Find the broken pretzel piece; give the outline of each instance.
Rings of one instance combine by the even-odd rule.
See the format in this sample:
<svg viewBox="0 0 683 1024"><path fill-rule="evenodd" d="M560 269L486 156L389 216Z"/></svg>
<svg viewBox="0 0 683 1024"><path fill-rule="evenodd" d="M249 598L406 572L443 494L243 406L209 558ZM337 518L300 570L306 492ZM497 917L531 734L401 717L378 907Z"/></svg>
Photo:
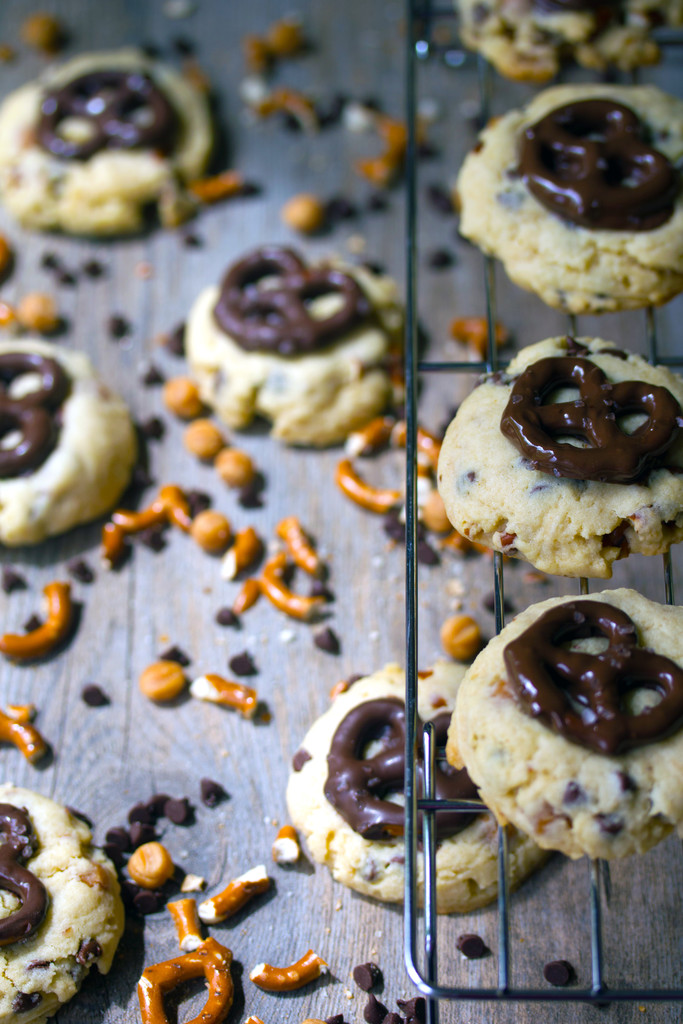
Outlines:
<svg viewBox="0 0 683 1024"><path fill-rule="evenodd" d="M294 593L283 580L287 562L286 553L280 552L265 564L260 581L261 591L271 602L274 606L291 617L303 621L311 621L325 604L325 599L320 596L314 596L308 597Z"/></svg>
<svg viewBox="0 0 683 1024"><path fill-rule="evenodd" d="M201 1012L193 1021L205 1024L222 1024L227 1017L233 1001L234 988L230 972L232 952L212 938L207 938L197 949L145 969L138 984L138 994L142 1024L168 1024L168 1018L164 1009L163 996L185 981L204 976L209 990L207 1000Z"/></svg>
<svg viewBox="0 0 683 1024"><path fill-rule="evenodd" d="M68 636L72 622L72 614L71 587L69 583L53 582L46 585L43 592L48 604L48 612L46 620L39 626L23 635L8 633L0 636L0 652L10 659L21 661L33 660L44 657L61 644Z"/></svg>
<svg viewBox="0 0 683 1024"><path fill-rule="evenodd" d="M207 924L212 924L221 922L234 915L254 897L266 891L270 885L270 879L264 865L258 865L232 881L218 894L204 901L199 905L198 912L200 920Z"/></svg>
<svg viewBox="0 0 683 1024"><path fill-rule="evenodd" d="M310 948L299 960L287 967L275 967L266 963L259 964L252 969L249 976L251 981L264 990L274 992L282 992L295 990L311 982L327 971L328 967L327 963Z"/></svg>
<svg viewBox="0 0 683 1024"><path fill-rule="evenodd" d="M33 710L31 706L23 706L9 705L5 713L0 710L0 742L11 742L29 762L34 763L40 760L49 750L49 746L41 734L30 722Z"/></svg>
<svg viewBox="0 0 683 1024"><path fill-rule="evenodd" d="M258 708L258 697L255 690L243 684L227 680L217 674L209 673L195 679L190 686L190 693L195 698L223 705L238 710L246 718L253 718Z"/></svg>

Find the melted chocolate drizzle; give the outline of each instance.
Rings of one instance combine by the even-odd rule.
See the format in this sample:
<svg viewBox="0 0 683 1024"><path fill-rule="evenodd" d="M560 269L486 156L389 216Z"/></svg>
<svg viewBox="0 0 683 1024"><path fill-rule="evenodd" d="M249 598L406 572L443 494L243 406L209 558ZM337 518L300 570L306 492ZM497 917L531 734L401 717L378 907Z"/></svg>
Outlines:
<svg viewBox="0 0 683 1024"><path fill-rule="evenodd" d="M649 231L661 226L671 217L680 188L680 174L666 156L649 145L646 140L646 127L632 110L609 99L587 99L559 107L525 130L522 139L519 172L531 192L542 205L563 219L587 228L624 231Z"/></svg>
<svg viewBox="0 0 683 1024"><path fill-rule="evenodd" d="M351 710L338 726L333 738L328 756L328 775L324 788L325 797L354 830L368 840L388 840L404 834L404 807L385 799L389 792L403 792L405 765L405 703L397 698L387 697L362 703ZM458 770L437 762L435 774L435 791L437 799L448 800L477 799L478 792L465 770ZM440 813L436 819L438 837L442 838L462 830L474 819L476 813L449 811ZM444 744L452 713L446 711L433 719L437 743ZM424 792L424 761L420 753L416 765L418 796ZM363 757L364 750L375 740L381 742L381 749L373 757ZM423 726L419 722L419 736Z"/></svg>
<svg viewBox="0 0 683 1024"><path fill-rule="evenodd" d="M0 479L15 477L39 468L55 447L59 431L58 412L70 389L70 380L61 365L56 360L31 352L12 352L0 354L0 440L10 433L18 432L19 437L15 445L8 448L0 447ZM11 398L7 392L7 387L16 378L26 374L38 374L41 378L41 386L19 398Z"/></svg>
<svg viewBox="0 0 683 1024"><path fill-rule="evenodd" d="M642 478L659 465L660 458L679 436L683 420L679 404L666 388L639 381L610 382L602 370L588 358L566 356L544 358L528 366L516 380L501 419L500 428L528 461L529 467L562 478L618 483L630 483ZM546 398L559 387L579 388L579 399L545 404ZM646 420L629 435L619 427L619 418L633 413L646 415ZM557 439L563 436L577 438L589 445L583 448Z"/></svg>
<svg viewBox="0 0 683 1024"><path fill-rule="evenodd" d="M284 247L266 246L254 251L230 267L223 280L213 315L219 327L247 351L266 351L288 356L310 352L329 344L367 318L371 312L370 303L353 277L333 268L308 269L296 253ZM337 311L322 319L312 316L307 306L307 302L327 294L337 294L343 302ZM265 278L269 279L267 286L262 284Z"/></svg>
<svg viewBox="0 0 683 1024"><path fill-rule="evenodd" d="M21 905L16 911L0 920L0 946L4 946L27 938L34 933L43 921L47 909L48 897L45 888L40 880L22 864L35 854L37 844L30 819L26 811L9 804L0 804L0 887L11 892L19 898Z"/></svg>
<svg viewBox="0 0 683 1024"><path fill-rule="evenodd" d="M604 602L579 600L560 605L547 611L504 649L504 658L511 687L521 709L570 741L601 754L615 755L668 737L683 725L683 670L669 658L639 646L636 626L625 612ZM626 709L628 693L638 689L654 690L660 695L660 702L635 714ZM566 648L571 642L585 637L606 637L608 647L596 655Z"/></svg>

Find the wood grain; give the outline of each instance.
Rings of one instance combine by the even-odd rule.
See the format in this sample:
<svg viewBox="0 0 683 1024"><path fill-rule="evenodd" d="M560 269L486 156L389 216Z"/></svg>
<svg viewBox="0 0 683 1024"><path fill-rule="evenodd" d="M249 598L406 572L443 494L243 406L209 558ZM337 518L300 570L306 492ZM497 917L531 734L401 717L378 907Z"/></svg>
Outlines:
<svg viewBox="0 0 683 1024"><path fill-rule="evenodd" d="M313 646L312 627L288 621L263 601L245 616L242 631L224 630L213 622L216 609L231 602L239 585L220 581L217 562L176 532L160 555L138 546L121 571L106 573L98 564L99 523L36 548L1 554L26 575L29 587L0 599L5 627L16 628L38 607L43 584L65 576L67 560L81 555L98 571L94 585L73 584L83 615L75 640L56 659L32 667L0 664L0 703L33 701L39 709L38 724L53 745L54 757L44 769L31 768L10 747L0 750L2 774L81 810L93 819L98 842L110 826L125 823L128 807L158 791L191 797L197 820L187 829L163 823L162 837L179 867L207 878L212 893L224 882L269 857L272 838L286 818L284 791L290 760L311 721L328 706L328 691L337 680L404 658L404 549L387 541L378 519L343 500L332 483L338 453L284 450L257 428L232 439L254 457L266 479L264 508L244 511L210 468L199 464L182 448L182 426L164 412L159 390L140 385L141 370L152 360L167 377L183 371L183 364L154 345L154 336L182 321L196 293L248 247L267 241L297 242L278 219L282 202L305 189L326 198L344 194L365 209L371 190L351 169L356 157L377 153L378 140L333 128L314 136L288 133L279 122L255 123L244 115L238 93L244 72L239 42L247 31L259 32L290 7L274 0L251 5L202 0L189 20L170 21L159 2L44 0L72 30L71 51L153 42L172 60L174 37L189 37L216 90L218 116L227 136L226 160L264 188L260 196L207 209L190 228L204 244L188 249L182 229L107 242L29 234L2 217L2 226L17 248L17 269L1 294L11 301L30 290L54 290L69 327L62 343L88 351L106 379L125 396L138 420L159 413L168 426L163 442L149 445L153 478L207 491L237 529L252 524L268 539L282 515L295 513L317 538L331 565L330 586L336 595L329 622L341 639L341 654L334 658ZM273 867L273 892L211 932L235 951L238 994L231 1021L255 1014L266 1022L343 1014L350 1023L362 1021L364 998L351 979L353 965L373 958L384 969L384 1003L414 994L404 970L401 909L378 905L334 884L326 871L304 862L291 870ZM464 355L447 336L452 317L484 313L482 257L456 237L456 221L437 212L424 198L430 183L448 184L474 137L466 116L478 90L472 59L457 70L434 58L419 69L420 97L435 101L441 114L429 133L441 155L420 165L419 304L433 359ZM389 114L401 117L403 98L403 5L395 0L373 5L353 0L339 8L321 0L304 0L297 6L313 44L310 54L278 68L275 79L330 101L337 92L360 99L375 97ZM680 985L683 876L679 841L671 839L646 856L614 866L605 933L609 984ZM587 864L554 859L512 902L513 981L521 985L540 985L543 963L556 957L571 960L583 985L588 983ZM154 706L139 693L136 676L172 642L191 656L190 675L227 670L228 657L248 649L259 667L254 682L271 715L270 723L247 722L232 712L185 698L168 707ZM109 977L89 979L80 995L58 1015L62 1024L128 1024L139 1019L135 985L144 966L173 955L178 946L168 913L130 922ZM489 559L444 556L440 567L419 567L419 661L425 667L440 655L438 628L453 606L453 584L462 587L462 603L491 635L494 620L483 604L493 585ZM310 255L358 250L404 280L404 204L400 187L389 191L387 212L367 213L306 244ZM477 931L496 950L495 910L439 923L440 964L445 983L492 984L496 957L465 963L454 948L462 931ZM593 1022L597 1011L589 1007L442 1003L443 1020L479 1024ZM310 945L327 958L331 973L309 989L281 997L261 992L247 979L251 966L264 959L277 964L293 961ZM562 318L496 275L501 315L520 346L566 329ZM472 384L470 375L424 379L419 410L425 426L436 430ZM508 570L505 588L516 609L555 593L575 593L573 581L525 582L521 566ZM580 327L642 350L644 317L634 314L581 320ZM56 288L39 261L51 250L71 269L96 256L108 269L97 282L80 275L74 288ZM660 564L633 558L617 565L613 586L636 585L649 596L663 600ZM626 1005L608 1010L611 1022L670 1022L680 1013L675 1007ZM44 61L19 46L19 59L0 68L2 94L36 75ZM0 9L0 42L17 43L19 26L34 4L17 0ZM663 353L680 352L679 299L658 314ZM645 77L683 95L683 69L675 53ZM212 810L199 802L199 779L220 779L231 798ZM525 99L532 90L498 82L494 98L496 112ZM99 682L112 699L106 708L87 708L79 694L87 681ZM133 333L122 342L111 341L106 324L112 313L129 318ZM390 483L402 474L400 458L374 464L369 471ZM427 266L435 248L452 250L456 266L437 272ZM178 1011L179 1020L199 1011L199 986ZM143 281L135 270L149 263L153 277ZM680 593L681 555L673 556Z"/></svg>

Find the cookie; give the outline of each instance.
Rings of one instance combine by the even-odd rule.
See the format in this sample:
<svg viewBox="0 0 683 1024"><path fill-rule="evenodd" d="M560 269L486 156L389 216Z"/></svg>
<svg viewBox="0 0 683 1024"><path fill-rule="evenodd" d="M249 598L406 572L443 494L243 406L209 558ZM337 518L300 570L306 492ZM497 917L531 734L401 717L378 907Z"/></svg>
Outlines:
<svg viewBox="0 0 683 1024"><path fill-rule="evenodd" d="M392 396L390 370L400 351L402 315L393 281L364 267L351 267L335 260L307 266L303 258L292 250L272 244L249 253L228 269L220 287L211 286L201 293L190 312L186 330L186 353L204 400L231 428L244 428L258 415L272 422L272 436L288 444L322 447L337 443L384 409Z"/></svg>
<svg viewBox="0 0 683 1024"><path fill-rule="evenodd" d="M115 869L103 852L91 845L92 834L86 824L57 803L30 790L8 783L0 785L0 971L0 1024L41 1024L76 993L93 965L101 975L108 972L124 926L124 913Z"/></svg>
<svg viewBox="0 0 683 1024"><path fill-rule="evenodd" d="M620 589L578 598L554 598L528 608L514 619L477 657L461 685L446 747L449 762L459 768L465 763L482 796L501 821L510 821L546 849L561 851L570 857L616 858L649 849L675 829L683 833L683 608L658 605L631 590Z"/></svg>
<svg viewBox="0 0 683 1024"><path fill-rule="evenodd" d="M683 538L683 438L682 434L683 381L664 367L655 367L601 339L555 337L520 350L505 371L486 376L461 405L443 440L438 470L438 486L451 524L465 537L526 560L543 571L560 575L610 578L614 561L631 553L661 554Z"/></svg>
<svg viewBox="0 0 683 1024"><path fill-rule="evenodd" d="M461 209L461 233L502 262L509 277L520 286L537 294L546 304L571 313L596 313L632 309L664 303L683 289L683 193L679 168L683 153L683 102L652 86L620 86L587 84L558 86L538 94L525 109L514 110L490 123L466 158L455 189Z"/></svg>
<svg viewBox="0 0 683 1024"><path fill-rule="evenodd" d="M502 75L511 79L544 82L556 75L562 63L571 58L585 67L602 70L612 66L628 72L639 66L655 63L659 58L658 47L650 35L651 28L663 24L678 25L683 23L683 3L679 0L621 0L598 4L580 0L455 0L463 44L487 58Z"/></svg>
<svg viewBox="0 0 683 1024"><path fill-rule="evenodd" d="M0 106L0 192L9 211L26 227L80 234L106 235L135 232L141 228L146 208L156 203L162 222L172 226L184 219L195 206L181 184L202 175L213 143L207 99L179 73L133 49L83 54L11 93Z"/></svg>
<svg viewBox="0 0 683 1024"><path fill-rule="evenodd" d="M27 337L17 342L0 342L0 543L10 546L35 543L100 516L114 504L129 481L136 456L136 437L126 405L99 380L85 354Z"/></svg>
<svg viewBox="0 0 683 1024"><path fill-rule="evenodd" d="M313 860L327 865L337 881L363 894L386 902L401 902L404 894L403 783L404 761L405 684L403 671L396 664L355 682L350 689L336 697L330 709L314 723L294 759L286 797L292 822L304 837ZM439 912L468 912L495 899L497 891L497 829L490 813L471 816L443 812L437 816L439 841L436 853L436 887ZM440 661L426 678L420 678L418 706L421 721L434 720L438 743L442 744L464 667ZM517 885L543 861L543 855L536 845L510 830L510 879ZM435 789L439 799L473 799L477 794L465 773L454 773L438 768ZM422 864L418 859L418 891L422 893ZM422 779L422 767L418 765L417 778Z"/></svg>

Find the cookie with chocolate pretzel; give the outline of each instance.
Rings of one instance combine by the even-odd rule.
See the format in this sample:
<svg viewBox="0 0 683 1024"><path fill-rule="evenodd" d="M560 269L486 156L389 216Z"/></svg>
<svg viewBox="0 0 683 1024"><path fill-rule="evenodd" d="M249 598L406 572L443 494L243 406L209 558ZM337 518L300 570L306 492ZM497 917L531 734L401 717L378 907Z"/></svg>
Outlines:
<svg viewBox="0 0 683 1024"><path fill-rule="evenodd" d="M342 442L349 433L383 411L394 394L392 376L397 367L401 349L402 312L393 280L364 266L352 267L334 259L309 265L303 256L288 247L272 244L253 250L229 265L219 285L206 288L198 297L188 317L185 340L188 360L204 401L232 428L245 428L259 415L272 423L272 436L289 444L322 447Z"/></svg>
<svg viewBox="0 0 683 1024"><path fill-rule="evenodd" d="M512 111L491 122L463 163L455 189L461 210L461 233L502 262L509 277L520 286L537 294L546 304L571 313L602 313L662 304L683 290L683 101L652 86L622 86L585 84L557 86L538 94L525 108Z"/></svg>
<svg viewBox="0 0 683 1024"><path fill-rule="evenodd" d="M97 376L85 354L29 337L20 341L0 342L0 545L14 546L35 543L98 517L111 508L128 484L137 453L135 433L127 407Z"/></svg>
<svg viewBox="0 0 683 1024"><path fill-rule="evenodd" d="M683 766L683 608L660 605L627 588L576 597L553 598L524 610L492 640L472 664L460 688L446 747L448 762L458 767L465 766L499 820L512 822L545 849L558 850L571 857L616 858L647 850L676 829L683 836L683 792L680 783Z"/></svg>
<svg viewBox="0 0 683 1024"><path fill-rule="evenodd" d="M512 556L523 558L545 572L569 576L610 578L614 561L631 553L661 554L683 538L683 380L664 367L654 366L600 338L551 338L521 350L504 371L485 376L460 407L444 438L438 468L438 485L450 522L462 535Z"/></svg>
<svg viewBox="0 0 683 1024"><path fill-rule="evenodd" d="M0 988L0 1020L5 1024L41 1024L76 993L93 966L102 975L109 971L124 925L124 912L115 868L101 850L94 847L89 827L58 803L30 790L7 783L0 785L0 971L3 979Z"/></svg>
<svg viewBox="0 0 683 1024"><path fill-rule="evenodd" d="M312 859L327 865L337 881L363 894L388 902L402 902L404 889L404 811L405 673L396 665L391 665L353 683L312 726L295 756L286 796L291 820L304 837ZM468 912L493 900L497 892L497 828L490 813L463 805L462 810L440 811L435 817L438 912ZM443 746L464 667L442 661L420 676L418 694L419 736L422 722L433 721L436 745ZM437 758L433 790L438 800L477 800L477 791L466 772L454 770ZM510 835L511 884L519 885L545 858L537 846L512 828ZM424 762L418 757L415 780L420 794L424 792ZM418 860L418 890L422 892L422 863Z"/></svg>
<svg viewBox="0 0 683 1024"><path fill-rule="evenodd" d="M162 223L174 226L193 212L195 204L183 185L202 175L212 147L212 130L206 97L181 74L134 49L80 55L10 94L0 108L0 192L9 211L26 227L80 234L105 235L135 232L141 228L147 207L156 204Z"/></svg>
<svg viewBox="0 0 683 1024"><path fill-rule="evenodd" d="M563 63L571 59L585 67L601 70L611 67L626 71L659 61L659 49L651 34L653 28L666 24L673 26L683 24L683 2L679 0L546 0L455 0L461 38L467 47L484 55L502 75L517 80L544 82L555 76Z"/></svg>

